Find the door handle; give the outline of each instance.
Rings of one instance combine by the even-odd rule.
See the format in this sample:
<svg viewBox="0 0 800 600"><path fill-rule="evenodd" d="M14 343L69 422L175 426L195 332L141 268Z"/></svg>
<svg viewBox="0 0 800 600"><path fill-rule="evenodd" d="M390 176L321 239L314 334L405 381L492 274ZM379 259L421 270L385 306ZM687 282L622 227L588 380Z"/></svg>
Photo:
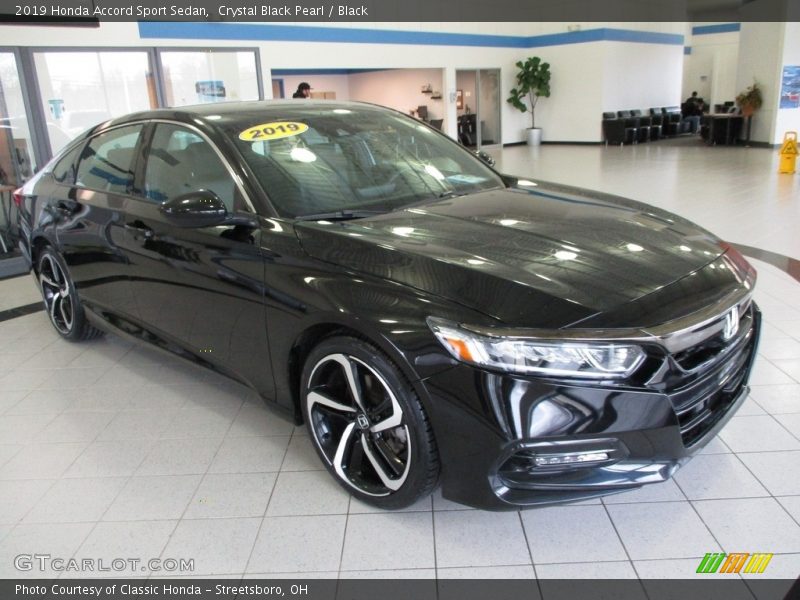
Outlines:
<svg viewBox="0 0 800 600"><path fill-rule="evenodd" d="M154 235L154 230L139 220L138 220L131 223L125 223L124 228L134 234L134 236L140 235L146 239L151 239Z"/></svg>

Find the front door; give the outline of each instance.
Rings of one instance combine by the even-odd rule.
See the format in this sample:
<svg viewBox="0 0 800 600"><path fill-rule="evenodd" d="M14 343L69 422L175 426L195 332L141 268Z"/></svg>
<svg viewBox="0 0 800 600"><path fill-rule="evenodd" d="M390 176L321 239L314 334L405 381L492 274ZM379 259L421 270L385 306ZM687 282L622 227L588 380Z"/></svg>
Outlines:
<svg viewBox="0 0 800 600"><path fill-rule="evenodd" d="M201 228L180 227L168 221L160 211L160 203L200 189L214 192L225 204L229 213L252 211L228 169L209 140L193 129L177 124L157 123L145 159L140 198L129 203L126 216L127 248L130 259L131 282L142 325L161 345L175 346L225 371L250 374L249 383L266 396L271 396L274 389L268 351L263 288L264 264L260 250L258 229L240 225L223 225Z"/></svg>

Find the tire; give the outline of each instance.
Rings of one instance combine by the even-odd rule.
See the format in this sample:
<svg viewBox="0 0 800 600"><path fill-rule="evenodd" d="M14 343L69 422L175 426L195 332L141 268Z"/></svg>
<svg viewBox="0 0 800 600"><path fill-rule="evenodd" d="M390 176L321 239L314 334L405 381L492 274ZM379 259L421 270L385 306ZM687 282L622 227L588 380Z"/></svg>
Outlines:
<svg viewBox="0 0 800 600"><path fill-rule="evenodd" d="M301 378L301 399L304 417L313 445L328 470L341 486L362 502L384 509L403 508L430 494L437 482L439 470L439 460L432 428L420 402L410 385L395 365L379 350L362 340L347 336L336 336L324 340L311 351L305 363Z"/></svg>
<svg viewBox="0 0 800 600"><path fill-rule="evenodd" d="M95 338L102 334L100 330L89 324L64 260L52 247L48 246L41 251L37 261L37 277L48 317L56 330L62 337L70 341L82 341Z"/></svg>

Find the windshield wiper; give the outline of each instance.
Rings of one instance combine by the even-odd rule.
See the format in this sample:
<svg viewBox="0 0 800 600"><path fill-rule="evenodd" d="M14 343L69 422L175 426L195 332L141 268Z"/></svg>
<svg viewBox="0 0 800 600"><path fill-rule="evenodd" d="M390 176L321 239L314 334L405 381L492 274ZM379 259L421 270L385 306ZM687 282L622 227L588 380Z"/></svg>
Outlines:
<svg viewBox="0 0 800 600"><path fill-rule="evenodd" d="M345 209L337 211L311 214L297 217L297 220L304 221L322 220L341 221L364 218L376 215L383 214L383 211L357 210L351 210Z"/></svg>

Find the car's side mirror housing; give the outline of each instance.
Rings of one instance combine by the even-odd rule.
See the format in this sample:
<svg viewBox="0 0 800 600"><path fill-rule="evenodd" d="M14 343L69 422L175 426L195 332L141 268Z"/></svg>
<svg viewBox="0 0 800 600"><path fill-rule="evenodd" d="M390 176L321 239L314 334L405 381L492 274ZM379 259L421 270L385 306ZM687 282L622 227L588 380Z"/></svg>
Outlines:
<svg viewBox="0 0 800 600"><path fill-rule="evenodd" d="M207 227L222 224L226 219L228 215L226 207L220 199L214 192L207 190L199 190L178 196L163 203L160 207L161 213L172 223L177 226L189 228Z"/></svg>
<svg viewBox="0 0 800 600"><path fill-rule="evenodd" d="M490 167L494 167L496 162L493 157L486 152L482 150L476 150L475 153L478 158L486 164L490 166Z"/></svg>

